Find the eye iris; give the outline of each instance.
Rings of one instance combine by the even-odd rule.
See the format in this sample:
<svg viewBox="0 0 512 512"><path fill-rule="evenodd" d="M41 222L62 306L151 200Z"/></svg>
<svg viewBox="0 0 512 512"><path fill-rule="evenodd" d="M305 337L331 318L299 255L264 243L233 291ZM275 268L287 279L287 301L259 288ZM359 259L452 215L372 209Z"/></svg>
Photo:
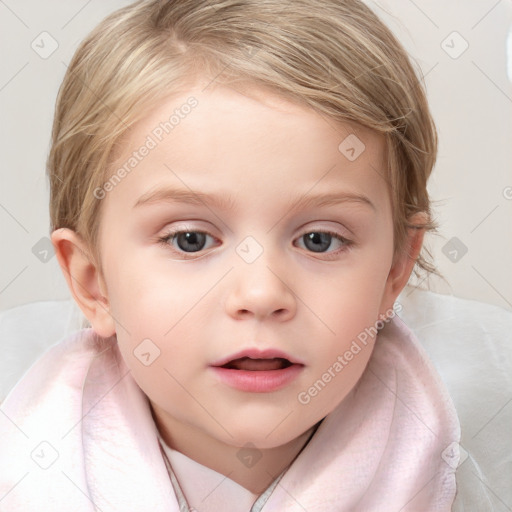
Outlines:
<svg viewBox="0 0 512 512"><path fill-rule="evenodd" d="M200 251L203 247L205 242L206 236L204 233L192 232L184 232L177 235L177 242L180 249L189 252L193 252Z"/></svg>
<svg viewBox="0 0 512 512"><path fill-rule="evenodd" d="M327 233L315 232L304 235L304 241L307 248L315 252L322 252L330 246L331 240L331 236Z"/></svg>

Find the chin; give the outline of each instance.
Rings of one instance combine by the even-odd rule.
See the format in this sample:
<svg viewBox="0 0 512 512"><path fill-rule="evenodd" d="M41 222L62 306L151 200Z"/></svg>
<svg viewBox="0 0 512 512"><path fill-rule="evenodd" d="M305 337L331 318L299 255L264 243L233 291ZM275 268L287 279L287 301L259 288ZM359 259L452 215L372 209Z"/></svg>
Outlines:
<svg viewBox="0 0 512 512"><path fill-rule="evenodd" d="M292 425L285 421L280 425L275 420L266 424L254 422L249 425L246 423L251 423L246 421L239 425L226 425L226 429L228 430L232 437L228 436L223 430L222 435L222 441L232 446L240 447L245 447L250 444L260 449L273 449L287 444L300 436L310 429L313 425L306 425L299 427L295 424L293 429L290 428Z"/></svg>

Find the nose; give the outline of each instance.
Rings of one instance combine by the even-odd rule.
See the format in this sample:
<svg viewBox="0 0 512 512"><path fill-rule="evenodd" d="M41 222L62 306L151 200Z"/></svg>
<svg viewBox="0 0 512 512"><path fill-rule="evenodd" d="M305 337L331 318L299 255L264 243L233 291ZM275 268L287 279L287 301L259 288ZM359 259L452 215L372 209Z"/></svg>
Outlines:
<svg viewBox="0 0 512 512"><path fill-rule="evenodd" d="M260 320L274 318L280 321L290 320L296 314L297 300L295 294L289 286L285 273L281 270L281 266L275 264L275 258L265 257L265 252L253 263L238 262L231 274L230 289L226 304L227 313L235 319L252 318Z"/></svg>

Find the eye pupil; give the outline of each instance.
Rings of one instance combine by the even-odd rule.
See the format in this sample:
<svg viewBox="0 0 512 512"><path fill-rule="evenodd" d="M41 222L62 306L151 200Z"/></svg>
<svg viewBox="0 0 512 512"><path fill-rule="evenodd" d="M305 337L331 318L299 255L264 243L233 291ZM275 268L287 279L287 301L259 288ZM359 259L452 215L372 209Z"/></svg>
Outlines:
<svg viewBox="0 0 512 512"><path fill-rule="evenodd" d="M315 252L322 252L327 249L330 245L331 241L331 235L327 233L317 232L312 232L304 235L305 246L309 249Z"/></svg>
<svg viewBox="0 0 512 512"><path fill-rule="evenodd" d="M180 249L186 252L196 252L202 250L207 236L203 233L195 232L183 232L178 234L177 239L177 243Z"/></svg>

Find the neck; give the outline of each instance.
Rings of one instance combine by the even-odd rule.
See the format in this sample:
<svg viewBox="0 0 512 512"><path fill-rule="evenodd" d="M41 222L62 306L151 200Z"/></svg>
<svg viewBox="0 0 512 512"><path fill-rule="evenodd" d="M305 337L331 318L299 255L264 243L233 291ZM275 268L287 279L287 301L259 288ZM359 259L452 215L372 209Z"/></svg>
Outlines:
<svg viewBox="0 0 512 512"><path fill-rule="evenodd" d="M282 471L288 467L305 445L315 430L315 425L298 437L287 443L273 448L260 449L249 443L241 447L226 444L191 426L182 424L159 409L156 405L152 404L153 417L162 438L169 447L180 452L198 463L224 475L256 495L260 495Z"/></svg>

